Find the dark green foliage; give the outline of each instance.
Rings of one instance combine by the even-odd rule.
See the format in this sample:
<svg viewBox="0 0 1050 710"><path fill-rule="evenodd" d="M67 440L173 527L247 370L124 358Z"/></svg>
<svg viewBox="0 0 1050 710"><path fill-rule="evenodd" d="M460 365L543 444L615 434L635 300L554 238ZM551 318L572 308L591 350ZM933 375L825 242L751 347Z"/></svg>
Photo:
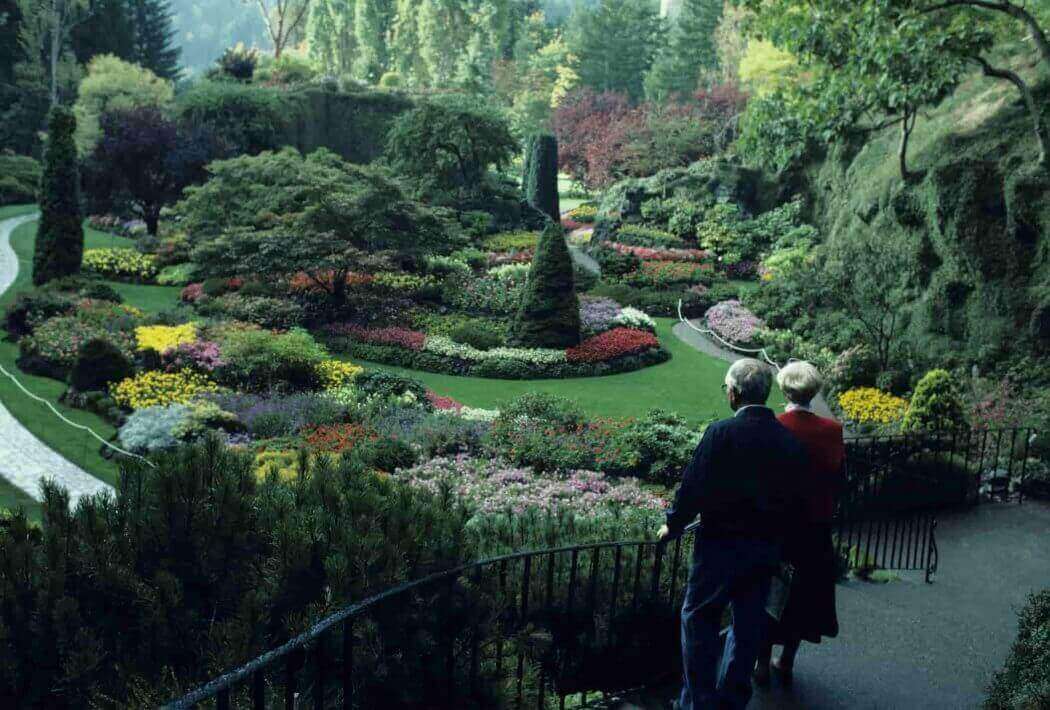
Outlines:
<svg viewBox="0 0 1050 710"><path fill-rule="evenodd" d="M535 136L529 140L530 156L526 162L526 171L524 177L526 199L531 206L547 215L554 221L560 221L557 142L555 136L547 134Z"/></svg>
<svg viewBox="0 0 1050 710"><path fill-rule="evenodd" d="M85 65L95 55L109 54L130 62L136 62L135 41L136 32L132 4L126 0L92 0L89 4L90 12L85 19L72 29L71 38L74 53L78 62Z"/></svg>
<svg viewBox="0 0 1050 710"><path fill-rule="evenodd" d="M102 390L111 383L120 381L134 374L133 364L120 350L108 340L100 339L92 339L82 346L71 374L70 383L76 391Z"/></svg>
<svg viewBox="0 0 1050 710"><path fill-rule="evenodd" d="M0 642L0 703L5 707L83 707L116 702L133 707L155 707L221 669L231 668L284 641L320 615L397 582L460 563L470 552L465 542L466 516L455 501L423 493L368 473L355 461L305 463L297 481L257 480L250 455L234 453L213 441L156 458L157 467L128 466L122 471L115 499L84 499L71 511L67 493L45 483L42 527L33 527L20 515L0 519L0 558L18 562L0 569L0 622L8 632ZM315 521L324 521L324 535L316 535ZM369 575L353 574L365 564Z"/></svg>
<svg viewBox="0 0 1050 710"><path fill-rule="evenodd" d="M577 345L580 341L579 304L575 289L572 259L565 241L563 228L556 222L551 222L544 231L537 246L530 271L525 293L513 327L513 339L524 347L562 348Z"/></svg>
<svg viewBox="0 0 1050 710"><path fill-rule="evenodd" d="M582 84L598 91L625 92L635 100L643 96L643 79L652 63L655 51L660 44L661 25L655 4L633 0L604 0L591 9L582 7L572 15L570 30L574 54L580 58L578 72Z"/></svg>
<svg viewBox="0 0 1050 710"><path fill-rule="evenodd" d="M5 311L5 327L8 333L17 338L30 333L36 326L54 316L65 315L73 311L77 300L73 294L50 290L42 289L38 290L21 292L10 306Z"/></svg>
<svg viewBox="0 0 1050 710"><path fill-rule="evenodd" d="M175 42L175 34L172 24L172 12L169 0L130 0L134 27L134 59L136 63L150 70L159 77L170 79L177 79L180 72L179 63L180 48Z"/></svg>
<svg viewBox="0 0 1050 710"><path fill-rule="evenodd" d="M18 0L0 0L0 83L12 83L15 77L14 66L18 62L24 58L23 46L19 41L19 36L22 23L22 13Z"/></svg>
<svg viewBox="0 0 1050 710"><path fill-rule="evenodd" d="M1018 634L1003 669L996 673L989 687L985 708L989 710L1044 710L1050 706L1050 607L1050 588L1029 596L1026 606L1019 613Z"/></svg>
<svg viewBox="0 0 1050 710"><path fill-rule="evenodd" d="M254 75L258 62L258 50L254 47L248 48L241 44L225 49L223 54L217 61L217 66L214 72L220 77L224 76L242 82L250 82Z"/></svg>
<svg viewBox="0 0 1050 710"><path fill-rule="evenodd" d="M369 370L357 376L354 382L355 389L365 395L372 395L382 398L397 398L409 394L417 401L426 402L426 388L420 381L379 370Z"/></svg>
<svg viewBox="0 0 1050 710"><path fill-rule="evenodd" d="M375 440L365 440L354 449L354 455L364 466L385 472L393 472L398 469L410 467L416 463L417 456L411 445L401 439L387 438L383 437Z"/></svg>
<svg viewBox="0 0 1050 710"><path fill-rule="evenodd" d="M454 341L470 345L480 350L488 350L503 345L504 338L500 330L481 321L469 321L461 324L452 329L450 336Z"/></svg>
<svg viewBox="0 0 1050 710"><path fill-rule="evenodd" d="M177 110L181 118L190 125L209 128L233 153L256 153L280 146L294 111L292 102L283 92L270 88L223 81L198 81L178 98Z"/></svg>
<svg viewBox="0 0 1050 710"><path fill-rule="evenodd" d="M641 265L641 259L633 254L620 252L612 248L601 247L593 254L601 269L602 275L607 278L613 278L623 276L639 269Z"/></svg>
<svg viewBox="0 0 1050 710"><path fill-rule="evenodd" d="M651 69L645 80L646 97L653 101L662 101L675 94L686 96L694 92L703 73L712 73L719 67L715 39L715 31L723 14L723 0L683 0L678 14L668 34L666 44L658 53Z"/></svg>
<svg viewBox="0 0 1050 710"><path fill-rule="evenodd" d="M414 107L414 102L406 96L379 91L338 92L311 87L288 92L289 105L285 109L286 121L281 144L295 145L304 155L324 146L353 163L370 163L384 153L387 133L397 118Z"/></svg>
<svg viewBox="0 0 1050 710"><path fill-rule="evenodd" d="M519 147L511 133L507 121L498 110L471 96L451 95L425 102L417 108L398 117L394 122L387 136L386 157L395 171L413 179L422 193L439 193L456 195L478 191L492 166L500 167L506 164Z"/></svg>
<svg viewBox="0 0 1050 710"><path fill-rule="evenodd" d="M30 157L11 154L0 153L0 206L11 204L27 204L35 201L41 177L42 170L39 162Z"/></svg>
<svg viewBox="0 0 1050 710"><path fill-rule="evenodd" d="M49 138L45 154L39 200L41 213L33 261L33 283L39 285L53 279L79 272L84 248L84 238L79 202L79 180L76 149L73 137L77 121L70 110L55 106L49 120Z"/></svg>

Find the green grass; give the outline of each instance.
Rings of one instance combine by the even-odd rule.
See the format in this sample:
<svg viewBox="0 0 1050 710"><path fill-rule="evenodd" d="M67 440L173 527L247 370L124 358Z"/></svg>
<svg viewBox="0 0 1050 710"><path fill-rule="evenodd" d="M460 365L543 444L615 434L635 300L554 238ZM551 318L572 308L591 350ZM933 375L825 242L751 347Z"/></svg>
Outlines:
<svg viewBox="0 0 1050 710"><path fill-rule="evenodd" d="M417 378L438 394L452 397L470 407L497 408L501 403L525 393L534 391L551 393L573 399L590 415L616 417L637 417L653 407L673 411L696 423L731 414L721 390L728 364L699 352L673 335L672 328L677 321L670 318L658 318L658 337L673 356L669 362L635 372L603 377L523 381L462 377L424 372L371 363L361 364ZM776 408L783 404L782 394L774 390L770 404Z"/></svg>
<svg viewBox="0 0 1050 710"><path fill-rule="evenodd" d="M573 183L570 177L560 173L558 178L559 198L559 209L563 212L573 209L583 203L588 201L588 199L573 197L566 196L572 189Z"/></svg>

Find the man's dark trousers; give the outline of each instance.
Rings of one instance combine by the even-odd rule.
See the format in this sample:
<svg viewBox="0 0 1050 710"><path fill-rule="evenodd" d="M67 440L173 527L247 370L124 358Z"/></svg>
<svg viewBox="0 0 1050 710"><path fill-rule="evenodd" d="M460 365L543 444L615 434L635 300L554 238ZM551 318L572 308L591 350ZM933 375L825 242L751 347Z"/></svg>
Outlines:
<svg viewBox="0 0 1050 710"><path fill-rule="evenodd" d="M682 614L681 634L684 680L680 701L682 710L745 708L752 694L751 677L766 626L765 608L770 586L772 570L779 561L779 546L771 540L736 538L697 539ZM723 613L731 602L733 618L724 649L720 655L719 635Z"/></svg>

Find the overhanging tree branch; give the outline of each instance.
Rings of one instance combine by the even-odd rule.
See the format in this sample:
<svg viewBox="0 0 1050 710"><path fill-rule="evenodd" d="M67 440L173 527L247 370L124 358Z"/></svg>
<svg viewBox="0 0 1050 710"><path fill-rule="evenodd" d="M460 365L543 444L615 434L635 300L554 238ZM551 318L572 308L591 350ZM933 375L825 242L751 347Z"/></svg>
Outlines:
<svg viewBox="0 0 1050 710"><path fill-rule="evenodd" d="M1033 129L1040 148L1039 163L1045 164L1047 156L1047 146L1050 141L1046 134L1046 129L1043 123L1040 110L1028 85L1020 75L1009 69L996 67L992 65L983 57L976 55L970 58L979 65L986 76L1008 81L1014 85L1021 94L1033 124Z"/></svg>

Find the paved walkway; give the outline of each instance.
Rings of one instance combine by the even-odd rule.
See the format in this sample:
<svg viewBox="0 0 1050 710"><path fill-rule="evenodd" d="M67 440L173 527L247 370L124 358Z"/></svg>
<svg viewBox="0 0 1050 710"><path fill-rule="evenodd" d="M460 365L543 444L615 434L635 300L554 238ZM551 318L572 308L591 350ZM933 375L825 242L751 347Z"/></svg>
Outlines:
<svg viewBox="0 0 1050 710"><path fill-rule="evenodd" d="M901 580L884 584L847 582L836 589L841 635L818 645L804 645L797 660L794 689L786 690L775 685L768 691L757 691L748 710L862 710L961 709L980 708L993 673L1002 667L1017 632L1017 613L1030 593L1050 586L1050 506L1032 500L1024 503L990 503L940 519L937 533L941 567L932 584L924 584L921 573L904 573ZM667 707L676 689L666 688L664 692L613 707L654 709Z"/></svg>
<svg viewBox="0 0 1050 710"><path fill-rule="evenodd" d="M51 478L69 490L71 503L75 504L81 496L112 490L112 487L79 468L48 447L20 424L4 406L0 403L0 477L24 491L35 500L41 500L40 478ZM10 244L10 237L15 228L24 223L37 219L38 215L26 215L0 221L0 293L5 292L14 282L19 270L18 258ZM66 426L56 417L54 427Z"/></svg>
<svg viewBox="0 0 1050 710"><path fill-rule="evenodd" d="M680 340L713 357L732 363L746 356L728 349L717 343L703 334L694 330L683 323L678 323L673 328L673 332ZM834 417L823 395L818 395L811 404L813 411L821 416Z"/></svg>

